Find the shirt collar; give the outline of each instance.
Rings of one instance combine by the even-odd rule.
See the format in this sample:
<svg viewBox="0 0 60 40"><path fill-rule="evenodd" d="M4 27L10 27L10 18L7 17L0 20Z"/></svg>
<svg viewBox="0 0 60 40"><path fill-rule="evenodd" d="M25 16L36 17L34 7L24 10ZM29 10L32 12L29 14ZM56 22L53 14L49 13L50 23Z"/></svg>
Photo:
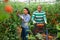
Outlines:
<svg viewBox="0 0 60 40"><path fill-rule="evenodd" d="M37 9L36 12L37 13L42 13L44 11L38 12L38 11Z"/></svg>
<svg viewBox="0 0 60 40"><path fill-rule="evenodd" d="M23 15L27 16L28 14L27 15L23 14Z"/></svg>

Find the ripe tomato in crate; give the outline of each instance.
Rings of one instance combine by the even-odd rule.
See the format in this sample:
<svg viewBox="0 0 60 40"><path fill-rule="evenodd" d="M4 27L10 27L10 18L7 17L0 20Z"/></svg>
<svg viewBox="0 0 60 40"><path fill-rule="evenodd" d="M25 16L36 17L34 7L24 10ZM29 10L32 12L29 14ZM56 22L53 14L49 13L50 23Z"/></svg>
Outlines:
<svg viewBox="0 0 60 40"><path fill-rule="evenodd" d="M44 27L44 24L37 24L37 27L41 28Z"/></svg>

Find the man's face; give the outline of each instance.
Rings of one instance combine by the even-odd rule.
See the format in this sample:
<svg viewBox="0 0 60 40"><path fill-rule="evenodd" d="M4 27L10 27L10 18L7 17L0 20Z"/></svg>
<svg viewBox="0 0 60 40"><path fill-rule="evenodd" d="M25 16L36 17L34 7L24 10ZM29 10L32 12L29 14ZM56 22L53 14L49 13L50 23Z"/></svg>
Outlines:
<svg viewBox="0 0 60 40"><path fill-rule="evenodd" d="M37 9L39 12L41 11L42 7L40 6L38 6Z"/></svg>

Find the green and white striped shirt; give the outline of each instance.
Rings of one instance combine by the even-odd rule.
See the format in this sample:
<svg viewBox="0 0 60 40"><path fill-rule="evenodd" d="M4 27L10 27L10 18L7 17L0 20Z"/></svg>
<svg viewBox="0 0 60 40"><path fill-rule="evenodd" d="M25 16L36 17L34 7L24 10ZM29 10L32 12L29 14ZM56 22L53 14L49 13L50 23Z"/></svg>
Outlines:
<svg viewBox="0 0 60 40"><path fill-rule="evenodd" d="M34 13L33 11L32 20L33 22L38 23L47 23L46 15L44 11L40 11L42 12L35 11Z"/></svg>

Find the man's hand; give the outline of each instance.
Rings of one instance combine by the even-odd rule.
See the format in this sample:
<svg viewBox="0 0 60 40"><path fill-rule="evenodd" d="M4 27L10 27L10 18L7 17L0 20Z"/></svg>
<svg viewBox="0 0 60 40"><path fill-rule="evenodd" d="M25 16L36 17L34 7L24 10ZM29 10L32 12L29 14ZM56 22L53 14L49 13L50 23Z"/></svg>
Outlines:
<svg viewBox="0 0 60 40"><path fill-rule="evenodd" d="M33 25L34 24L37 22L33 21Z"/></svg>
<svg viewBox="0 0 60 40"><path fill-rule="evenodd" d="M44 23L47 24L47 22Z"/></svg>

